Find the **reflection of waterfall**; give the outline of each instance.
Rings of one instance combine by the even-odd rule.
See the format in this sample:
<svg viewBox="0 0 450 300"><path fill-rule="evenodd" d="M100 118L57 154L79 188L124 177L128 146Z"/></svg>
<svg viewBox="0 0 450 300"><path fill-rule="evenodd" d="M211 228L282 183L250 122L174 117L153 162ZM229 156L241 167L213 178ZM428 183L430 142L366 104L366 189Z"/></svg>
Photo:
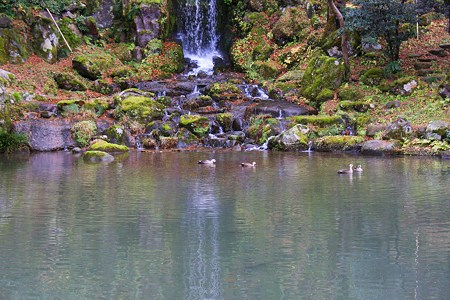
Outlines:
<svg viewBox="0 0 450 300"><path fill-rule="evenodd" d="M180 0L179 35L183 46L183 50L186 57L196 62L198 66L193 73L197 73L201 70L211 74L213 70L213 56L220 56L218 49L217 18L217 5L216 0Z"/></svg>
<svg viewBox="0 0 450 300"><path fill-rule="evenodd" d="M223 298L221 295L219 249L218 233L219 229L217 201L214 196L214 190L210 187L201 184L197 184L197 188L193 189L192 203L187 212L186 220L187 232L187 245L185 248L187 258L185 268L186 299L218 299Z"/></svg>

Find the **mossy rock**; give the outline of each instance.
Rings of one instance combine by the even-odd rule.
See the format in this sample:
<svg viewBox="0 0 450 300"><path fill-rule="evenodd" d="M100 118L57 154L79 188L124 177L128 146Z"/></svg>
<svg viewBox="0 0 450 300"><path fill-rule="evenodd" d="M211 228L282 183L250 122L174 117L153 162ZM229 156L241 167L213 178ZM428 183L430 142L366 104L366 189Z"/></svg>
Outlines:
<svg viewBox="0 0 450 300"><path fill-rule="evenodd" d="M140 122L149 122L153 120L161 118L164 114L164 110L165 106L157 101L147 97L131 96L124 99L121 104L117 110L129 117Z"/></svg>
<svg viewBox="0 0 450 300"><path fill-rule="evenodd" d="M288 117L289 120L296 124L300 124L309 125L307 124L318 126L324 126L341 123L343 119L339 116L334 115L336 116L300 116Z"/></svg>
<svg viewBox="0 0 450 300"><path fill-rule="evenodd" d="M220 113L216 115L216 121L218 122L225 132L229 131L232 129L233 117L232 113Z"/></svg>
<svg viewBox="0 0 450 300"><path fill-rule="evenodd" d="M323 98L319 100L319 96L324 89L333 90L337 89L342 82L344 74L344 65L338 59L322 55L317 55L311 59L306 70L301 83L301 94L312 101L313 106L319 107L323 100Z"/></svg>
<svg viewBox="0 0 450 300"><path fill-rule="evenodd" d="M334 91L331 90L327 88L324 88L317 96L316 100L320 103L327 102L325 101L332 100L334 97Z"/></svg>
<svg viewBox="0 0 450 300"><path fill-rule="evenodd" d="M198 115L182 115L180 118L180 124L179 122L180 127L183 127L187 129L194 134L200 138L205 136L210 130L210 123L208 119L208 118Z"/></svg>
<svg viewBox="0 0 450 300"><path fill-rule="evenodd" d="M243 96L243 93L236 85L232 83L227 82L225 83L215 83L210 86L205 92L205 93L213 99L217 101L224 100L235 100Z"/></svg>
<svg viewBox="0 0 450 300"><path fill-rule="evenodd" d="M304 8L298 7L287 7L283 12L281 16L274 25L272 30L274 38L278 45L283 45L295 39L304 39L308 35L309 31L308 29L309 25L307 14Z"/></svg>
<svg viewBox="0 0 450 300"><path fill-rule="evenodd" d="M253 117L250 121L250 125L246 131L248 137L255 140L259 144L264 144L269 138L269 137L277 135L279 132L279 120L275 118L271 118L270 115L260 115Z"/></svg>
<svg viewBox="0 0 450 300"><path fill-rule="evenodd" d="M347 84L340 87L338 92L338 96L340 100L347 101L358 101L364 98L364 95L360 89L354 86L352 86Z"/></svg>
<svg viewBox="0 0 450 300"><path fill-rule="evenodd" d="M89 101L84 104L85 109L94 111L97 116L99 117L103 115L109 108L109 104L108 100L104 99L94 99Z"/></svg>
<svg viewBox="0 0 450 300"><path fill-rule="evenodd" d="M83 81L83 80L79 78L75 75L71 73L55 73L53 77L57 84L60 89L68 90L73 91L85 91L87 90L87 86Z"/></svg>
<svg viewBox="0 0 450 300"><path fill-rule="evenodd" d="M83 159L88 162L110 162L114 161L114 157L111 155L105 152L101 151L86 151L83 156Z"/></svg>
<svg viewBox="0 0 450 300"><path fill-rule="evenodd" d="M124 141L124 136L125 130L123 126L118 124L115 124L106 129L106 131L102 134L105 134L110 142L116 144L122 144Z"/></svg>
<svg viewBox="0 0 450 300"><path fill-rule="evenodd" d="M126 152L130 150L129 149L128 147L123 145L113 144L103 140L97 140L92 144L90 145L89 150L96 151L100 151L112 153L122 152Z"/></svg>
<svg viewBox="0 0 450 300"><path fill-rule="evenodd" d="M279 135L274 138L270 139L268 145L269 149L284 151L304 150L308 149L308 138L306 134L309 131L302 125L295 125L295 126L283 132Z"/></svg>
<svg viewBox="0 0 450 300"><path fill-rule="evenodd" d="M277 81L284 82L288 82L292 81L296 82L301 81L303 77L305 72L302 70L292 70L287 72L278 78Z"/></svg>
<svg viewBox="0 0 450 300"><path fill-rule="evenodd" d="M96 135L97 133L97 127L94 121L86 120L85 121L81 121L76 123L71 127L71 131L72 137L77 144L78 145L82 147L88 146L92 137Z"/></svg>
<svg viewBox="0 0 450 300"><path fill-rule="evenodd" d="M8 63L21 63L25 61L30 55L30 51L27 42L25 33L16 29L12 28L0 28L0 65Z"/></svg>
<svg viewBox="0 0 450 300"><path fill-rule="evenodd" d="M364 138L359 136L345 136L339 135L337 136L326 136L315 140L314 145L321 151L346 151L359 150L362 146L363 141L364 143Z"/></svg>
<svg viewBox="0 0 450 300"><path fill-rule="evenodd" d="M368 103L365 101L342 101L339 103L339 107L343 110L346 111L350 110L354 110L360 112L366 112L369 108L369 103Z"/></svg>
<svg viewBox="0 0 450 300"><path fill-rule="evenodd" d="M91 80L95 80L101 78L104 73L115 66L120 64L113 56L102 51L97 52L78 55L73 58L72 63L73 68L82 76Z"/></svg>
<svg viewBox="0 0 450 300"><path fill-rule="evenodd" d="M269 61L263 62L257 61L259 62L255 62L255 68L256 70L262 78L267 79L273 79L277 77L282 73L283 67L282 65L277 62L273 61Z"/></svg>
<svg viewBox="0 0 450 300"><path fill-rule="evenodd" d="M384 72L382 69L378 68L373 68L364 72L360 77L359 81L365 84L370 86L379 85L385 78Z"/></svg>
<svg viewBox="0 0 450 300"><path fill-rule="evenodd" d="M187 145L191 145L197 143L198 141L198 137L189 130L186 128L180 128L176 134L176 136L181 144Z"/></svg>
<svg viewBox="0 0 450 300"><path fill-rule="evenodd" d="M83 42L82 35L77 26L74 20L70 18L66 17L59 20L58 24L66 40L71 47L71 48L75 48L79 46L84 43ZM59 42L61 45L65 45L65 41L64 41L61 36Z"/></svg>

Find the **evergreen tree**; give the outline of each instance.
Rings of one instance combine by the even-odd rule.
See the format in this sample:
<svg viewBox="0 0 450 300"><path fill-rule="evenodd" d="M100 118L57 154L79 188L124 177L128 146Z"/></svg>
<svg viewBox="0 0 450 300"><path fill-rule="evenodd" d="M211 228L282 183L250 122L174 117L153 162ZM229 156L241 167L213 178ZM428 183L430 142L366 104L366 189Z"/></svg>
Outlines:
<svg viewBox="0 0 450 300"><path fill-rule="evenodd" d="M402 42L406 40L413 35L413 30L403 29L402 25L407 24L411 24L417 21L417 16L416 5L413 3L406 3L406 0L353 0L354 6L346 11L345 17L347 29L351 31L356 31L361 34L363 40L374 41L381 37L385 40L387 48L387 53L391 60L395 61L399 59L400 46Z"/></svg>

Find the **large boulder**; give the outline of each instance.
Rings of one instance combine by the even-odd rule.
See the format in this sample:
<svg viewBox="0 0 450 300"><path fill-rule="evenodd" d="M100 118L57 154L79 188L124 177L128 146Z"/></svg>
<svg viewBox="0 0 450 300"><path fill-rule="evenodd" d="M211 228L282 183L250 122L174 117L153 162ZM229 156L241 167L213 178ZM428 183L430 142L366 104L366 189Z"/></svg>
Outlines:
<svg viewBox="0 0 450 300"><path fill-rule="evenodd" d="M303 125L298 124L290 129L285 131L273 138L269 140L268 147L270 149L286 151L300 150L304 150L308 149L308 145L307 134L309 130Z"/></svg>
<svg viewBox="0 0 450 300"><path fill-rule="evenodd" d="M59 38L58 40L57 30L54 26L52 22L49 18L42 17L35 22L32 26L31 33L33 37L33 49L36 54L41 57L46 61L52 63L56 62L58 57L57 56L59 44Z"/></svg>
<svg viewBox="0 0 450 300"><path fill-rule="evenodd" d="M446 122L441 120L436 120L438 121L432 121L427 125L426 130L425 137L429 139L433 139L440 140L444 137L446 136L447 132L449 129L449 123Z"/></svg>
<svg viewBox="0 0 450 300"><path fill-rule="evenodd" d="M390 155L397 153L400 146L400 142L395 140L388 141L382 140L371 140L364 142L362 146L361 151L362 154L381 155L387 154Z"/></svg>
<svg viewBox="0 0 450 300"><path fill-rule="evenodd" d="M99 10L93 14L93 16L96 21L96 23L98 27L103 29L112 27L114 19L114 9L115 1L113 0L101 0L101 2Z"/></svg>
<svg viewBox="0 0 450 300"><path fill-rule="evenodd" d="M52 151L61 150L75 146L75 143L71 135L72 122L65 120L52 120L54 121L36 119L36 120L23 121L15 124L14 129L15 132L27 134L31 150L38 151Z"/></svg>
<svg viewBox="0 0 450 300"><path fill-rule="evenodd" d="M250 106L247 108L246 115L266 115L268 114L275 118L282 118L294 116L307 115L313 115L317 114L317 110L311 106L305 105L300 105L292 103L287 102L275 101L265 101L260 103L255 106Z"/></svg>
<svg viewBox="0 0 450 300"><path fill-rule="evenodd" d="M26 37L25 32L17 29L11 28L0 28L0 65L5 64L9 62L16 63L21 63L25 61L29 55L28 46L26 41Z"/></svg>
<svg viewBox="0 0 450 300"><path fill-rule="evenodd" d="M82 76L88 79L92 80L96 80L102 77L103 73L107 71L117 64L121 64L114 57L106 53L102 53L81 54L74 57L72 61L72 65L75 70Z"/></svg>
<svg viewBox="0 0 450 300"><path fill-rule="evenodd" d="M149 41L158 37L161 28L160 21L162 16L160 4L152 3L150 4L141 4L139 11L139 13L135 15L134 20L136 31L135 41L137 46L145 47Z"/></svg>
<svg viewBox="0 0 450 300"><path fill-rule="evenodd" d="M342 84L344 73L344 64L338 59L322 55L315 55L310 61L301 82L302 89L301 90L301 94L312 101L313 106L318 107L323 102L332 98L333 90L337 89Z"/></svg>
<svg viewBox="0 0 450 300"><path fill-rule="evenodd" d="M273 34L274 38L278 44L283 45L291 41L295 38L303 39L307 35L309 31L304 29L306 29L309 27L309 21L305 9L300 7L287 7L283 12L281 16L275 24L273 28Z"/></svg>

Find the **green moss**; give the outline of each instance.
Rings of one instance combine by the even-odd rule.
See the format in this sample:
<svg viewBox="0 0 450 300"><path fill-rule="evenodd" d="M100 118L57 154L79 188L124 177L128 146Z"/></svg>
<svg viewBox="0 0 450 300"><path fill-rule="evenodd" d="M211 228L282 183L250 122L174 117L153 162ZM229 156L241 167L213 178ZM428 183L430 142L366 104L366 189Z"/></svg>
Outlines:
<svg viewBox="0 0 450 300"><path fill-rule="evenodd" d="M281 16L278 20L273 27L273 32L274 38L278 44L283 45L296 39L300 40L305 38L308 34L307 28L309 24L305 9L300 7L287 7L283 12Z"/></svg>
<svg viewBox="0 0 450 300"><path fill-rule="evenodd" d="M75 75L71 73L58 73L53 75L53 77L56 83L60 89L63 89L73 91L83 91L87 90L87 87L85 83L79 78Z"/></svg>
<svg viewBox="0 0 450 300"><path fill-rule="evenodd" d="M73 58L72 62L73 66L80 75L89 79L94 80L101 78L104 73L115 66L120 64L113 56L103 51L96 49L96 51L92 53L78 55Z"/></svg>
<svg viewBox="0 0 450 300"><path fill-rule="evenodd" d="M90 101L85 103L84 105L85 109L91 110L95 112L95 114L99 117L103 115L109 107L109 104L107 100L105 99L94 99Z"/></svg>
<svg viewBox="0 0 450 300"><path fill-rule="evenodd" d="M339 98L340 99L344 101L358 101L364 98L364 95L361 90L360 90L356 87L347 84L339 88L338 94Z"/></svg>
<svg viewBox="0 0 450 300"><path fill-rule="evenodd" d="M327 136L317 139L315 143L319 149L327 151L339 150L343 151L352 150L356 147L360 145L364 142L364 138L359 136L345 136L340 135L336 136Z"/></svg>
<svg viewBox="0 0 450 300"><path fill-rule="evenodd" d="M135 96L130 96L123 100L118 110L122 112L129 117L135 120L148 122L152 120L157 119L163 116L164 112L164 105L152 99L147 97Z"/></svg>
<svg viewBox="0 0 450 300"><path fill-rule="evenodd" d="M261 77L265 79L273 79L277 77L281 74L283 67L282 65L277 62L273 61L269 61L263 62L257 61L259 62L255 62L255 68Z"/></svg>
<svg viewBox="0 0 450 300"><path fill-rule="evenodd" d="M287 72L278 78L277 81L285 82L294 81L301 81L304 75L304 71L302 70L293 70Z"/></svg>
<svg viewBox="0 0 450 300"><path fill-rule="evenodd" d="M97 133L97 128L96 123L92 121L87 120L85 121L78 122L73 125L71 129L72 136L74 140L79 146L83 147L88 146L90 141L95 134Z"/></svg>
<svg viewBox="0 0 450 300"><path fill-rule="evenodd" d="M83 42L82 38L78 36L70 29L70 24L75 25L74 21L72 19L68 18L64 18L59 21L59 26L64 36L69 44L72 48L75 48L81 45ZM65 43L61 36L59 42L61 45L65 45Z"/></svg>
<svg viewBox="0 0 450 300"><path fill-rule="evenodd" d="M334 98L334 92L331 90L327 88L324 88L317 96L316 100L321 103L325 102Z"/></svg>
<svg viewBox="0 0 450 300"><path fill-rule="evenodd" d="M368 110L369 106L369 104L365 101L342 101L339 103L339 107L343 110L355 110L360 112L364 112Z"/></svg>
<svg viewBox="0 0 450 300"><path fill-rule="evenodd" d="M295 116L293 117L289 117L290 120L297 124L302 124L306 125L309 124L318 126L322 126L340 123L342 121L341 117L337 116Z"/></svg>
<svg viewBox="0 0 450 300"><path fill-rule="evenodd" d="M187 129L199 137L203 137L209 132L210 128L210 123L208 119L208 118L200 116L201 115L182 115L180 119L180 124L179 122L180 127L183 127Z"/></svg>
<svg viewBox="0 0 450 300"><path fill-rule="evenodd" d="M337 89L342 82L344 73L344 65L337 59L327 56L317 55L311 59L306 70L301 83L302 87L301 92L303 96L311 100L313 105L317 107L322 103L324 99L318 97L324 89L333 90Z"/></svg>
<svg viewBox="0 0 450 300"><path fill-rule="evenodd" d="M89 148L89 150L97 151L110 152L125 152L129 151L129 148L127 146L109 143L103 140L96 140Z"/></svg>
<svg viewBox="0 0 450 300"><path fill-rule="evenodd" d="M225 131L227 131L231 130L232 127L233 117L232 113L220 113L216 115L216 119L217 121L224 130Z"/></svg>
<svg viewBox="0 0 450 300"><path fill-rule="evenodd" d="M238 98L242 93L242 92L236 85L232 83L227 82L225 83L215 83L210 86L206 92L212 99L219 100L229 100Z"/></svg>
<svg viewBox="0 0 450 300"><path fill-rule="evenodd" d="M379 68L373 68L364 72L361 76L359 80L363 83L367 85L373 86L374 85L379 85L384 78L385 78L383 70Z"/></svg>

